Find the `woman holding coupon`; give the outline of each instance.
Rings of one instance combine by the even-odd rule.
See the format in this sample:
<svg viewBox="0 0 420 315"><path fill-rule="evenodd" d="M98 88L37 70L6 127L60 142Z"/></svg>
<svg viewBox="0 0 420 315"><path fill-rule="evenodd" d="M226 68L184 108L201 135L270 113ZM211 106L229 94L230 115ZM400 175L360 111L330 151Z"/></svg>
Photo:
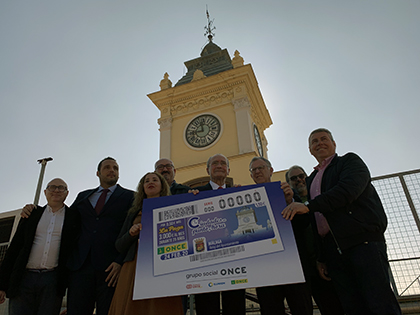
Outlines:
<svg viewBox="0 0 420 315"><path fill-rule="evenodd" d="M147 198L152 198L170 195L170 189L165 179L159 173L151 172L143 176L138 185L137 190L133 204L128 213L124 224L116 243L117 250L125 254L125 257L116 289L108 315L132 315L136 314L147 315L157 315L166 314L183 315L183 310L180 296L157 298L142 300L132 300L137 256L138 239L142 228L141 221L143 200Z"/></svg>

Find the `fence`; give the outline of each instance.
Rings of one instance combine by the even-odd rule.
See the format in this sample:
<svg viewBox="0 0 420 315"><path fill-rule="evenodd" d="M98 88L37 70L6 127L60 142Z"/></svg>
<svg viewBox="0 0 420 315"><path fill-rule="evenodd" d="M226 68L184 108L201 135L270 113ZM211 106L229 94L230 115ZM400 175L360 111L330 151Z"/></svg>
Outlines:
<svg viewBox="0 0 420 315"><path fill-rule="evenodd" d="M393 287L398 296L420 295L420 222L419 218L420 204L420 169L411 171L378 177L372 179L373 184L381 198L383 204L388 218L388 227L385 234L388 248L388 256L390 263L393 282Z"/></svg>

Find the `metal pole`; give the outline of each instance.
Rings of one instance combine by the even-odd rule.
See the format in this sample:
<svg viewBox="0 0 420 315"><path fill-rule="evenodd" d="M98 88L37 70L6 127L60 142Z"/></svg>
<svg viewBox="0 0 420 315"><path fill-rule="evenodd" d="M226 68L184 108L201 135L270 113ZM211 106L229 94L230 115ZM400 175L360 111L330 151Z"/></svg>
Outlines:
<svg viewBox="0 0 420 315"><path fill-rule="evenodd" d="M42 185L44 175L47 162L51 161L54 159L51 157L47 157L49 158L44 158L37 161L40 165L41 163L41 169L39 177L38 183L34 200L34 203L32 203L36 206L37 205L39 201L40 193Z"/></svg>
<svg viewBox="0 0 420 315"><path fill-rule="evenodd" d="M194 309L194 305L195 295L190 295L189 306L189 313L190 315L194 315L195 313Z"/></svg>

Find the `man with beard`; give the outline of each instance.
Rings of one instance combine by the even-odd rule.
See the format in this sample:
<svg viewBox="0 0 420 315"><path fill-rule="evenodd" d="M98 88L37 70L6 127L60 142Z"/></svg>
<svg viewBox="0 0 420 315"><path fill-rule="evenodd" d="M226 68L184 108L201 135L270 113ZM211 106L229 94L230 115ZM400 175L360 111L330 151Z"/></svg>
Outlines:
<svg viewBox="0 0 420 315"><path fill-rule="evenodd" d="M186 193L191 189L190 187L180 184L176 183L175 179L174 179L176 172L176 170L172 161L168 159L164 158L162 158L155 163L155 171L159 173L165 178L167 182L170 187L171 195L181 194Z"/></svg>
<svg viewBox="0 0 420 315"><path fill-rule="evenodd" d="M288 171L286 172L285 177L287 182L298 196L302 202L306 202L308 197L308 196L305 179L307 175L303 168L297 165L293 165L295 166L290 167Z"/></svg>
<svg viewBox="0 0 420 315"><path fill-rule="evenodd" d="M315 236L314 237L312 226L308 225L305 232L305 236L306 262L301 261L306 280L311 289L311 293L322 315L338 315L345 314L333 284L328 276L323 273L318 272L316 257ZM303 168L295 164L294 166L290 167L285 176L288 184L294 189L294 200L304 202L308 201L308 193L305 180L307 175Z"/></svg>
<svg viewBox="0 0 420 315"><path fill-rule="evenodd" d="M80 192L71 207L79 212L81 216L81 234L75 250L71 256L68 265L71 271L69 282L68 297L67 301L68 307L68 315L92 315L96 303L96 315L107 315L119 275L123 257L115 248L115 243L126 217L127 213L133 202L133 191L123 188L117 184L119 177L119 167L115 159L108 156L99 163L96 174L100 182L100 187Z"/></svg>
<svg viewBox="0 0 420 315"><path fill-rule="evenodd" d="M172 161L166 158L162 158L155 163L155 171L159 173L164 177L168 184L170 188L171 195L181 194L188 193L191 188L187 186L177 183L174 178L176 173L176 170ZM187 310L188 296L185 294L182 298L183 309L185 315Z"/></svg>

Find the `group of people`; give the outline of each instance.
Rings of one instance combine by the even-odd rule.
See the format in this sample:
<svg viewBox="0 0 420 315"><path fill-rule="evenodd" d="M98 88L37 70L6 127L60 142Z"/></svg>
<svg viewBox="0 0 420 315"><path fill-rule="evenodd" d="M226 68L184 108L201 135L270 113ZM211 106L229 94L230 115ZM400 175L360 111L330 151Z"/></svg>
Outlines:
<svg viewBox="0 0 420 315"><path fill-rule="evenodd" d="M47 206L25 205L19 225L0 268L0 303L4 302L6 294L9 299L9 311L10 315L31 314L59 314L63 296L67 288L67 315L92 315L95 308L98 315L147 314L185 314L187 296L179 296L140 300L132 300L138 241L142 228L141 220L143 199L192 192L190 187L175 183L176 170L171 160L165 158L155 162L155 171L145 174L141 179L135 193L118 185L119 167L115 158L107 157L100 162L97 170L100 186L80 193L69 208L64 203L68 194L68 185L58 177L49 182L44 192L47 200ZM340 157L336 153L336 144L330 131L322 128L313 131L309 137L309 151L319 163L308 178L302 167L292 166L286 174L286 182L280 184L287 204L281 213L284 219L291 221L306 282L256 288L262 315L285 314L285 299L293 315L313 314L312 296L323 315L358 314L402 314L389 283L388 264L384 235L387 219L379 197L371 183L369 170L360 157L352 152ZM245 315L245 289L195 294L196 315L220 315L220 303L224 315ZM194 192L226 188L230 161L221 153L208 158L206 170L211 179L208 184L194 188ZM273 166L265 157L254 157L249 164L250 175L256 184L272 182Z"/></svg>

